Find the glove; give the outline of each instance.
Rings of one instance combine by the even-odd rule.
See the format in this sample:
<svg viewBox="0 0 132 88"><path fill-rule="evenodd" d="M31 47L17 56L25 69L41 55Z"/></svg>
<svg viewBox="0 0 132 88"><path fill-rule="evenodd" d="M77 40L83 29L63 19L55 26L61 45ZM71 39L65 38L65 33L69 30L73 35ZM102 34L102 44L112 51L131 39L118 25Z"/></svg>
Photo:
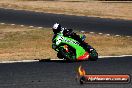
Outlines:
<svg viewBox="0 0 132 88"><path fill-rule="evenodd" d="M52 44L52 49L56 50L55 49L58 47L54 44Z"/></svg>

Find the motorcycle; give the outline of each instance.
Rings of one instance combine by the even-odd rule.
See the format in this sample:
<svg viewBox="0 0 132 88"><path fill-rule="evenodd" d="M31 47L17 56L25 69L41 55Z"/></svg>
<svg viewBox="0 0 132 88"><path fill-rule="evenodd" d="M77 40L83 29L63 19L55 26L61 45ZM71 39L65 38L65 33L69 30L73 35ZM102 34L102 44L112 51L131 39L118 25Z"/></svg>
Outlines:
<svg viewBox="0 0 132 88"><path fill-rule="evenodd" d="M59 33L55 36L53 37L52 42L52 48L59 53L57 53L57 57L60 59L62 59L70 61L74 61L87 60L96 61L98 58L98 54L94 48L86 43L85 42L86 46L86 49L84 49L84 47L79 44L81 43L76 40L70 37L66 37L62 34L64 33L59 32L61 33Z"/></svg>

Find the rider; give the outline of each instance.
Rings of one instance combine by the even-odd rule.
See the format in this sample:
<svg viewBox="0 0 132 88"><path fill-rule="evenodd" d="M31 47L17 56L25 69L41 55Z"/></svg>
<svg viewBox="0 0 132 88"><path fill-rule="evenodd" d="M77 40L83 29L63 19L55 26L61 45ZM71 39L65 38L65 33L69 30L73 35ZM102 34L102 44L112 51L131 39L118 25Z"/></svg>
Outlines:
<svg viewBox="0 0 132 88"><path fill-rule="evenodd" d="M74 33L72 29L69 29L61 27L62 26L58 23L55 23L52 28L52 29L54 33L54 35L53 39L57 34L58 33L60 32L63 33L64 36L70 37L78 41L80 44L81 45L85 47L86 46L86 42L85 44L84 39L86 38L84 34L80 39L80 36L75 33Z"/></svg>

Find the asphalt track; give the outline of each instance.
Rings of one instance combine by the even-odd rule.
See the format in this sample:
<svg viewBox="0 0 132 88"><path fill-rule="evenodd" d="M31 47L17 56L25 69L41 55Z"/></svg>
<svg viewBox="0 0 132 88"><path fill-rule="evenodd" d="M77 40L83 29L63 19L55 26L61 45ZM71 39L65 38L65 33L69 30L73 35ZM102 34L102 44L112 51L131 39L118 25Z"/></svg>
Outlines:
<svg viewBox="0 0 132 88"><path fill-rule="evenodd" d="M63 88L114 88L132 88L132 83L126 84L88 84L80 85L75 81L76 73L77 69L81 64L85 69L88 74L130 74L132 77L132 57L121 57L119 58L115 58L99 59L98 61L94 62L87 61L83 62L78 62L68 63L64 61L55 61L49 62L51 61L43 62L22 63L17 63L7 64L9 63L4 64L0 64L0 88ZM122 20L103 19L91 17L79 16L58 15L56 14L41 13L41 12L37 13L29 11L23 11L4 9L0 9L0 22L12 23L19 24L30 25L46 27L51 27L55 22L59 22L66 27L73 28L73 29L89 31L99 32L115 34L124 35L132 35L132 21Z"/></svg>
<svg viewBox="0 0 132 88"><path fill-rule="evenodd" d="M4 64L0 64L0 88L132 88L132 84L131 82L126 84L87 84L81 85L75 81L76 73L79 66L82 65L88 74L130 74L132 77L132 57L124 57L120 58L110 58L100 59L97 61L92 61L74 62L70 63L63 61L55 61L49 62L51 61L44 62L40 62L22 63L17 63L7 64L9 63Z"/></svg>
<svg viewBox="0 0 132 88"><path fill-rule="evenodd" d="M39 26L46 27L52 27L52 25L56 22L57 22L61 23L64 27L71 28L73 29L86 31L91 32L91 31L94 32L100 33L98 32L113 34L120 35L124 35L131 36L132 34L132 20L119 20L121 19L116 20L112 19L108 19L93 17L80 16L68 15L60 14L60 15L48 13L38 12L29 11L19 10L6 9L0 8L0 22L11 23L27 25Z"/></svg>

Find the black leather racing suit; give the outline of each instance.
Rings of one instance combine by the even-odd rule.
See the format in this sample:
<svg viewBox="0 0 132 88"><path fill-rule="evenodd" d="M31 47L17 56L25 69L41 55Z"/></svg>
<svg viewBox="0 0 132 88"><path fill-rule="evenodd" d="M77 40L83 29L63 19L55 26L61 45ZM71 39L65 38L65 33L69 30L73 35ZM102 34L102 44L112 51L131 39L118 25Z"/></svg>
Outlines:
<svg viewBox="0 0 132 88"><path fill-rule="evenodd" d="M85 50L87 50L87 43L86 43L83 41L82 40L80 37L80 36L73 32L73 30L71 29L62 28L60 32L62 32L65 37L70 37L76 40L80 43L80 46L84 47ZM53 38L52 39L54 39L57 35L58 34L54 34ZM53 49L57 48L55 47L57 46L52 46ZM52 41L53 41L54 40L52 40Z"/></svg>
<svg viewBox="0 0 132 88"><path fill-rule="evenodd" d="M78 41L79 43L83 42L79 35L78 35L75 33L74 33L72 29L68 29L64 28L62 30L63 35L67 37L69 37L69 36L74 39Z"/></svg>
<svg viewBox="0 0 132 88"><path fill-rule="evenodd" d="M87 43L86 43L83 41L82 40L80 37L80 36L73 32L73 30L71 29L62 28L62 32L64 36L69 37L69 36L74 39L78 41L80 44L80 46L84 47L85 50L87 50Z"/></svg>

